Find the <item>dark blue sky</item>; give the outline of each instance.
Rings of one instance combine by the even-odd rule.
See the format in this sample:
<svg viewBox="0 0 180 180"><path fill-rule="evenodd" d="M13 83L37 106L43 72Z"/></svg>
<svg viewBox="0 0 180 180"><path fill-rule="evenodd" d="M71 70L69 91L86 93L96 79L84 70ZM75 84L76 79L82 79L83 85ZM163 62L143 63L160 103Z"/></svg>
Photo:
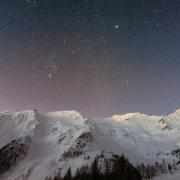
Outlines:
<svg viewBox="0 0 180 180"><path fill-rule="evenodd" d="M0 0L0 110L19 110L36 108L44 112L54 110L66 110L75 109L88 116L107 116L113 114L138 111L146 113L162 114L170 112L180 107L180 20L180 0L62 0Z"/></svg>

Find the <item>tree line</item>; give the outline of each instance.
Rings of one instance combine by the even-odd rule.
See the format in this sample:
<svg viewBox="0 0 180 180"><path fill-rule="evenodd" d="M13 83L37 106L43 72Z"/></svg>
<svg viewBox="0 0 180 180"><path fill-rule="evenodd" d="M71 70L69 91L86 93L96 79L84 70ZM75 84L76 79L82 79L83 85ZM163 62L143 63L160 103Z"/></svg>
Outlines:
<svg viewBox="0 0 180 180"><path fill-rule="evenodd" d="M73 175L72 175L70 167L67 171L66 174L62 177L61 173L61 169L54 177L46 177L46 179L44 180L142 180L142 177L139 171L139 170L129 163L128 159L127 159L123 156L113 155L113 157L109 159L104 159L104 166L100 165L99 160L102 157L100 156L96 156L96 157L92 163L91 166L82 166L81 168L77 169L76 173Z"/></svg>

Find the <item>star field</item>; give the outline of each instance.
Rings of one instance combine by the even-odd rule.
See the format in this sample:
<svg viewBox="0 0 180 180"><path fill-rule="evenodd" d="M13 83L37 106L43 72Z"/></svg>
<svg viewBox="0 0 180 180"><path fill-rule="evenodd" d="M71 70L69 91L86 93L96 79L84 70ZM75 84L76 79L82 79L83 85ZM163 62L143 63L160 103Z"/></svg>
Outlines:
<svg viewBox="0 0 180 180"><path fill-rule="evenodd" d="M180 45L180 24L179 20L180 16L180 1L176 0L64 0L1 0L0 5L0 110L17 110L37 108L41 111L45 112L53 110L68 110L75 109L81 112L87 116L108 116L112 114L138 111L148 113L162 114L166 112L170 112L179 107L180 101L180 53L179 49Z"/></svg>

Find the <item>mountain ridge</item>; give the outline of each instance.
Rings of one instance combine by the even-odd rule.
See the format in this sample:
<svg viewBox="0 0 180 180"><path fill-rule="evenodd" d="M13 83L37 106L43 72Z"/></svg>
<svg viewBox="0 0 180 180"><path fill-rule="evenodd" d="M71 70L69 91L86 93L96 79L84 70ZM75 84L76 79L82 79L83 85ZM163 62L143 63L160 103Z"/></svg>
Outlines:
<svg viewBox="0 0 180 180"><path fill-rule="evenodd" d="M28 180L45 179L45 177L54 173L60 168L64 168L64 171L71 167L73 172L78 168L85 164L90 164L97 155L103 152L106 157L110 157L112 154L125 155L134 166L141 163L153 165L156 161L160 163L165 160L169 163L178 162L179 158L172 155L172 150L180 149L180 136L178 132L180 124L180 110L165 116L157 116L138 113L130 113L123 115L115 115L111 117L97 119L85 118L77 111L59 111L42 114L34 110L27 110L29 111L15 112L8 112L0 113L0 121L1 125L0 130L0 149L14 140L21 139L27 137L31 137L31 141L26 157L15 164L6 172L2 175L1 179L14 179L21 180L26 175L28 175Z"/></svg>

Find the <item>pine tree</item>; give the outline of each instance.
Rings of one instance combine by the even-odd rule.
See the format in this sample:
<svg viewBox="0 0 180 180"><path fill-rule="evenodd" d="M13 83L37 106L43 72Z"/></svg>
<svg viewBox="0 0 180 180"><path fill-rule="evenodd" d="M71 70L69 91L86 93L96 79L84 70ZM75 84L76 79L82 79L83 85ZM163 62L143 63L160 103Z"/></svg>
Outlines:
<svg viewBox="0 0 180 180"><path fill-rule="evenodd" d="M66 173L63 179L64 180L71 180L72 178L71 169L69 168ZM58 178L58 180L59 180L59 179Z"/></svg>

